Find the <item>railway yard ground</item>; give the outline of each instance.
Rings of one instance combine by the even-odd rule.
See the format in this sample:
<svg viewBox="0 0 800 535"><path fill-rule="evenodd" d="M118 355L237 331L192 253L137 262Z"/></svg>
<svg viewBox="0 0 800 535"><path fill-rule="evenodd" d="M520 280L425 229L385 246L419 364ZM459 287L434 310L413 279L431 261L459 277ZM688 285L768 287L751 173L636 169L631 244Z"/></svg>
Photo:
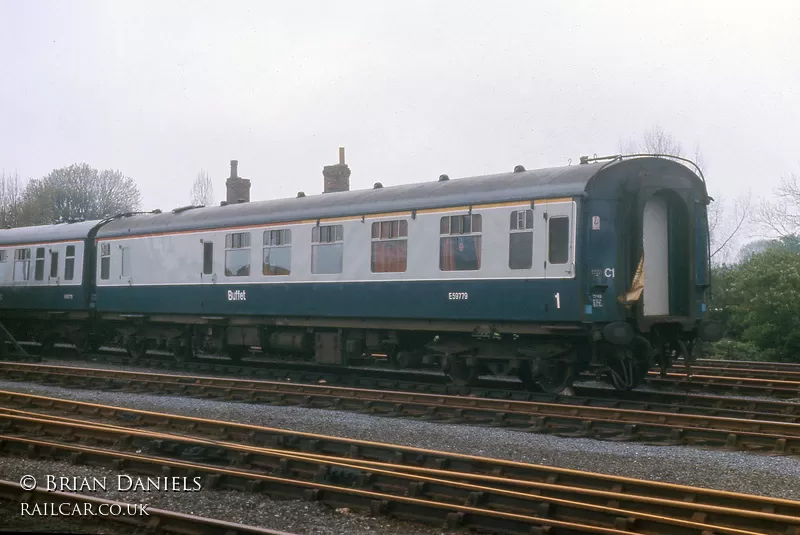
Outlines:
<svg viewBox="0 0 800 535"><path fill-rule="evenodd" d="M387 534L467 533L467 527L481 527L501 533L800 533L800 505L780 500L800 500L800 457L792 445L800 434L800 403L786 394L778 401L768 393L726 406L720 399L745 399L715 393L701 418L673 409L682 429L657 437L654 429L678 425L667 421L623 424L621 433L605 434L615 420L637 417L624 411L575 416L597 422L570 427L570 411L559 411L557 418L544 412L553 409L510 406L495 422L452 423L404 409L412 402L395 402L397 415L375 414L378 405L348 406L343 390L331 395L338 401L324 409L317 408L313 392L300 404L284 393L278 400L214 399L216 386L204 391L170 392L168 388L154 393L135 381L126 383L127 372L191 376L214 375L101 362L59 360L42 364L115 371L119 384L92 383L95 387L0 373L0 446L0 475L14 483L22 476L113 477L135 466L149 474L182 475L190 463L210 461L174 457L148 472L134 456L157 453L167 459L168 451L150 452L147 446L184 438L195 445L226 450L213 463L223 477L195 464L188 468L208 481L247 479L246 471L275 475L284 471L305 475L300 490L288 490L270 498L262 489L283 484L274 479L243 486L215 484L196 492L95 491L91 496L131 503L148 503L154 508L296 534L372 533ZM402 462L423 454L404 453L390 463L328 457L327 437L397 445L395 449L414 448L437 451L428 486L416 487L420 497L431 493L438 505L420 505L400 480L410 477ZM488 473L481 481L448 472L464 461L454 454L552 467L553 471L538 490L524 489L525 497ZM562 489L547 490L546 483L582 486L559 468L657 482L646 498L581 498ZM728 499L688 492L662 496L659 484L682 485L772 498L752 510L775 518L731 520L714 506L741 511L749 506ZM195 436L192 424L178 431L144 426L134 411L173 415L177 426L182 417L230 423L228 430L211 438ZM311 495L308 491L331 484L331 466L352 478L368 478L372 485L348 485L372 490L339 497L335 488L321 491L335 497ZM29 401L12 393L130 409L112 420L105 410ZM6 503L0 511L0 524L13 529L46 529L42 523L26 525ZM540 424L539 430L506 425L509 416L527 409L538 413L525 417ZM685 396L685 389L660 387L650 392L664 403ZM126 533L127 526L103 525L101 530L85 524L74 532ZM702 512L681 512L674 502L703 503L712 508ZM519 481L515 466L493 467L495 476ZM291 435L310 433L321 437L271 441L276 429ZM606 492L624 492L632 483L617 483L604 488ZM99 448L92 454L68 453L78 446ZM549 505L527 504L527 499L548 496ZM111 448L130 460L114 465ZM234 431L256 425L245 439ZM66 431L84 420L86 431ZM42 417L33 428L24 418ZM594 529L579 527L581 515ZM33 441L58 441L51 448ZM728 531L705 528L717 522ZM650 410L668 413L657 402ZM494 519L486 510L506 512ZM274 452L275 443L292 450ZM540 525L529 522L532 516L544 519ZM70 523L52 529L69 532ZM767 445L760 452L740 451ZM714 410L725 414L715 421ZM597 393L589 383L581 387ZM242 451L244 447L271 448ZM357 449L373 448L363 443Z"/></svg>

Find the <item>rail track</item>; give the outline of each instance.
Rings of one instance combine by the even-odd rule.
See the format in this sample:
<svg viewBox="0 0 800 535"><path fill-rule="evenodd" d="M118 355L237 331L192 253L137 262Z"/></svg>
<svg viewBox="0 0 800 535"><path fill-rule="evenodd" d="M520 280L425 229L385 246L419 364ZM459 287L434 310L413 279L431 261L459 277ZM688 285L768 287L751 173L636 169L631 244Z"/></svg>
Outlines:
<svg viewBox="0 0 800 535"><path fill-rule="evenodd" d="M318 500L335 507L351 507L377 515L386 514L402 519L502 533L562 533L743 534L758 533L800 535L800 502L718 491L406 447L168 414L6 392L0 399L27 409L0 408L0 450L5 454L63 460L149 475L179 477L201 477L208 487L267 493L272 497Z"/></svg>
<svg viewBox="0 0 800 535"><path fill-rule="evenodd" d="M291 377L298 380L330 379L340 383L370 387L382 381L403 382L403 389L437 393L464 394L471 390L514 391L518 399L524 399L528 393L519 382L484 378L477 387L470 388L451 386L443 374L417 370L398 370L391 368L347 368L312 365L301 362L273 361L248 361L233 363L227 359L211 358L199 358L177 363L171 358L156 358L152 355L134 360L127 357L124 352L108 350L90 356L104 362L156 368L218 373L245 373L266 379ZM782 363L765 363L754 361L718 361L701 358L692 367L692 376L687 375L686 369L680 366L671 368L665 377L655 370L648 373L644 384L659 390L667 389L672 392L663 392L666 398L671 393L731 394L800 400L800 364ZM580 395L599 396L600 392L628 399L636 394L610 391L606 388L589 387L580 384L574 388ZM16 360L36 361L39 357L34 353L25 357L17 355ZM74 360L75 356L69 350L60 352L59 357ZM592 374L584 374L581 378L588 381L595 378ZM651 399L659 394L648 393L647 398Z"/></svg>
<svg viewBox="0 0 800 535"><path fill-rule="evenodd" d="M357 411L380 415L424 418L434 421L468 423L516 428L529 432L555 434L561 436L616 440L640 441L670 445L689 445L794 455L800 454L800 406L793 406L793 414L763 413L757 414L727 411L728 416L691 414L690 408L652 407L637 409L431 394L224 378L135 372L19 363L1 363L0 375L13 380L24 381L34 380L48 384L104 390L119 390L200 397L249 402ZM11 392L3 392L2 398L15 399Z"/></svg>
<svg viewBox="0 0 800 535"><path fill-rule="evenodd" d="M284 532L252 526L248 526L148 507L145 514L110 514L99 517L106 521L124 524L146 530L187 535L292 535ZM130 504L103 499L82 494L54 491L37 488L31 490L23 489L20 484L0 479L0 500L8 502L27 504L29 510L41 509L58 511L66 503L65 511L74 511L77 505L79 511L100 511L102 507L110 511L127 511ZM89 515L66 517L83 519L94 518Z"/></svg>
<svg viewBox="0 0 800 535"><path fill-rule="evenodd" d="M800 363L777 362L763 361L746 361L717 359L696 359L695 364L703 366L711 366L718 369L727 368L742 368L756 370L796 371L800 371Z"/></svg>
<svg viewBox="0 0 800 535"><path fill-rule="evenodd" d="M689 405L695 408L708 407L702 414L717 415L716 411L736 410L752 414L777 412L793 414L797 407L795 403L782 403L777 399L800 400L800 393L790 388L777 391L762 384L732 385L728 386L703 383L687 385L687 376L681 372L671 375L658 390L638 390L619 392L606 387L577 384L573 390L575 395L556 395L526 391L519 382L485 378L476 387L461 387L450 385L443 374L416 371L373 368L346 368L313 366L303 363L268 361L248 361L235 365L226 359L208 358L179 362L163 358L149 358L132 361L121 352L106 352L94 355L90 359L106 364L241 377L253 377L258 379L312 383L322 382L343 386L423 392L428 393L484 397L639 409L652 405L675 406ZM728 396L713 396L714 391L729 394L754 394L758 395L777 394L775 401L736 398ZM40 362L42 358L32 355L27 358L27 362ZM651 381L661 380L657 373L653 373ZM703 395L694 395L691 389L707 391L695 392ZM63 354L53 361L63 362ZM76 358L67 356L67 360L74 362Z"/></svg>

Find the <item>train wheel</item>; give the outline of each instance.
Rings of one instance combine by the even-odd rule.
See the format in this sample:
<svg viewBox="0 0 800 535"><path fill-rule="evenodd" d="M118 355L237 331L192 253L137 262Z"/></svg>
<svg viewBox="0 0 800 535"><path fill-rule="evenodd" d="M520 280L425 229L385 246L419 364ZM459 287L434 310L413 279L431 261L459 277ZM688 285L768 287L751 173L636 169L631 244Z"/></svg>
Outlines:
<svg viewBox="0 0 800 535"><path fill-rule="evenodd" d="M481 371L475 366L469 366L465 360L456 358L451 356L446 356L445 374L449 377L453 385L459 387L474 386L477 382Z"/></svg>
<svg viewBox="0 0 800 535"><path fill-rule="evenodd" d="M574 383L576 377L575 366L571 363L553 359L550 361L543 361L540 365L540 375L536 377L536 381L543 391L549 394L558 394Z"/></svg>

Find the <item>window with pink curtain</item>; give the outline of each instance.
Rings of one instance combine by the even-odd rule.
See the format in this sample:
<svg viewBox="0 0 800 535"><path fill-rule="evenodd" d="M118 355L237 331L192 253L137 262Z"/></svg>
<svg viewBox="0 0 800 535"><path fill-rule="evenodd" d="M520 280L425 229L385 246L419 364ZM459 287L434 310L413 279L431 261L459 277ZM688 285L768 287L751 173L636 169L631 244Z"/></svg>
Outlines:
<svg viewBox="0 0 800 535"><path fill-rule="evenodd" d="M398 272L405 272L407 268L407 243L408 225L406 220L373 222L372 226L371 259L371 270L375 273Z"/></svg>
<svg viewBox="0 0 800 535"><path fill-rule="evenodd" d="M480 214L469 215L447 216L440 218L440 271L456 271L479 270L481 265L482 221Z"/></svg>

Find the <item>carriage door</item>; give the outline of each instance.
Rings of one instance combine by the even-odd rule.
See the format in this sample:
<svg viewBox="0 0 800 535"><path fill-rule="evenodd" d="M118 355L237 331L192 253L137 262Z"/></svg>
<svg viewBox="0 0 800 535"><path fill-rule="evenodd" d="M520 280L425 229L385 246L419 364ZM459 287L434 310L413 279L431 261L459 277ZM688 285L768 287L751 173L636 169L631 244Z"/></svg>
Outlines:
<svg viewBox="0 0 800 535"><path fill-rule="evenodd" d="M541 229L539 242L544 244L543 250L545 274L545 278L573 278L575 274L574 249L575 239L574 225L575 219L575 203L570 200L560 200L558 201L549 201L535 206L541 210L536 220L542 223L539 227Z"/></svg>
<svg viewBox="0 0 800 535"><path fill-rule="evenodd" d="M211 284L215 283L217 278L216 275L214 257L214 243L212 238L208 238L200 240L200 255L202 259L202 270L200 274L200 278L201 284Z"/></svg>
<svg viewBox="0 0 800 535"><path fill-rule="evenodd" d="M644 258L644 265L645 281L643 295L644 315L649 316L669 315L670 311L669 302L669 216L667 200L662 197L654 196L646 202L643 213L643 227L642 231Z"/></svg>

